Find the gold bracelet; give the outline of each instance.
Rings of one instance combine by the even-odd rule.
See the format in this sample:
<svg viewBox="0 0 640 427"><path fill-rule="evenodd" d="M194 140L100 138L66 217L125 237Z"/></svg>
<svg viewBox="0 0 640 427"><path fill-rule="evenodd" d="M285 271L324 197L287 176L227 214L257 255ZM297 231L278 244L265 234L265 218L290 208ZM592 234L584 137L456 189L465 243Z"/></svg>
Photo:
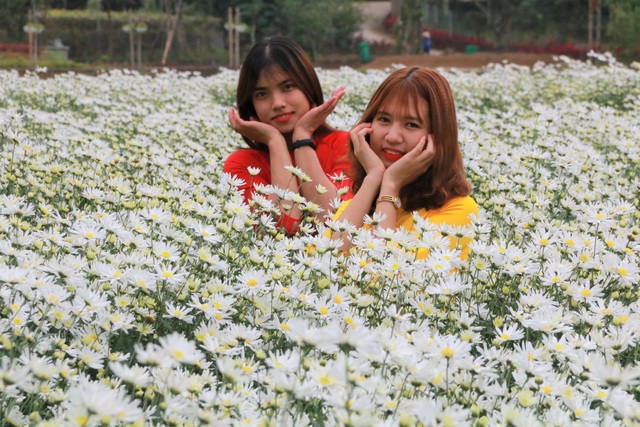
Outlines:
<svg viewBox="0 0 640 427"><path fill-rule="evenodd" d="M399 209L402 207L400 198L398 197L393 196L389 195L380 195L376 202L376 205L381 202L391 202L397 208L395 209Z"/></svg>

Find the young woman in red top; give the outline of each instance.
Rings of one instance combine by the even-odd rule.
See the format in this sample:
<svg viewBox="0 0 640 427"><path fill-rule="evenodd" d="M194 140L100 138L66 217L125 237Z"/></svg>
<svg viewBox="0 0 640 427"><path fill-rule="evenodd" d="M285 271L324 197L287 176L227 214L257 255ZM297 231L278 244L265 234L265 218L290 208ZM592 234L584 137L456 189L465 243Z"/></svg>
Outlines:
<svg viewBox="0 0 640 427"><path fill-rule="evenodd" d="M322 211L312 214L322 221L330 211L331 202L337 197L344 199L349 186L348 179L341 179L349 172L348 149L348 133L334 130L325 120L334 109L345 92L343 87L334 90L330 98L324 102L320 83L311 61L301 47L286 37L271 37L254 46L247 55L240 71L237 92L237 110L230 109L228 116L232 128L241 135L250 148L233 153L225 160L224 171L241 178L245 183L239 188L244 191L245 200L249 202L255 194L254 184L271 185L285 191L299 194L309 201L318 204ZM270 198L282 213L276 224L290 234L295 233L303 215L299 205L283 199L278 194L270 194ZM293 165L297 167L311 179L307 182L292 175L290 169Z"/></svg>

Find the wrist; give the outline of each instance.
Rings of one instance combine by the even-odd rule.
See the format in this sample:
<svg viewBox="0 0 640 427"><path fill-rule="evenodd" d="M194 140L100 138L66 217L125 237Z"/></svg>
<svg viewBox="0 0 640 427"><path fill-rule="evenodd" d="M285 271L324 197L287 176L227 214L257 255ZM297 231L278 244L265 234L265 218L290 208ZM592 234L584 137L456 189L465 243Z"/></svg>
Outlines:
<svg viewBox="0 0 640 427"><path fill-rule="evenodd" d="M376 206L381 203L387 202L392 204L396 209L400 209L402 206L401 200L399 197L385 194L380 194L376 201Z"/></svg>
<svg viewBox="0 0 640 427"><path fill-rule="evenodd" d="M292 135L292 141L294 141L306 139L312 139L313 137L313 132L309 132L300 130L294 130L293 134Z"/></svg>
<svg viewBox="0 0 640 427"><path fill-rule="evenodd" d="M397 186L389 184L390 183L383 181L380 187L380 194L388 195L396 197L399 197L400 191L400 190Z"/></svg>
<svg viewBox="0 0 640 427"><path fill-rule="evenodd" d="M294 151L300 148L304 147L308 147L313 149L313 150L317 149L312 139L310 138L305 138L307 139L302 139L294 140L294 141L290 146L290 151Z"/></svg>
<svg viewBox="0 0 640 427"><path fill-rule="evenodd" d="M283 147L287 147L287 143L284 137L280 134L274 136L272 136L266 139L267 140L263 143L272 150L272 148Z"/></svg>
<svg viewBox="0 0 640 427"><path fill-rule="evenodd" d="M382 180L382 174L371 173L367 173L363 180L362 186L366 185L374 188L377 193L380 188Z"/></svg>

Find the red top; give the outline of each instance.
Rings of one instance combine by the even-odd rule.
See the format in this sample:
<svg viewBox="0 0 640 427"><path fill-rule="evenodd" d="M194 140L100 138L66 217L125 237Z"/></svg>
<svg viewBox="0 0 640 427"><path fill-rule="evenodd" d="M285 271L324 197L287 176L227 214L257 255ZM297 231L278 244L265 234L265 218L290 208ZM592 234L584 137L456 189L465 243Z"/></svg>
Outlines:
<svg viewBox="0 0 640 427"><path fill-rule="evenodd" d="M246 203L250 201L254 193L253 184L271 185L271 179L269 150L243 149L229 155L225 161L223 171L244 180L244 184L238 187L242 192ZM336 131L325 136L314 139L318 159L322 168L337 189L350 186L350 181L347 176L350 166L347 155L349 150L348 141L348 132L342 131ZM293 218L284 214L278 220L278 226L283 226L290 235L296 232L299 224L299 218ZM248 167L260 168L260 173L255 176L250 175ZM334 178L341 175L347 177L338 183ZM350 198L350 191L341 199L345 200ZM295 167L295 161L291 152L291 161Z"/></svg>

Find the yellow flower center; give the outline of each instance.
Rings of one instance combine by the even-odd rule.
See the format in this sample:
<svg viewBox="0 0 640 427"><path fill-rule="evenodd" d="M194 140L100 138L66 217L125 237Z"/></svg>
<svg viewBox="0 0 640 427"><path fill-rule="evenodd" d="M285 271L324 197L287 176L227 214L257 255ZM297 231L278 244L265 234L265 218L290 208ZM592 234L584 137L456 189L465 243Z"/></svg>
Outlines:
<svg viewBox="0 0 640 427"><path fill-rule="evenodd" d="M318 380L322 386L327 386L333 384L333 378L329 375L323 375L318 378Z"/></svg>
<svg viewBox="0 0 640 427"><path fill-rule="evenodd" d="M453 349L449 347L446 347L441 350L441 355L446 358L452 358L455 352L454 349Z"/></svg>

